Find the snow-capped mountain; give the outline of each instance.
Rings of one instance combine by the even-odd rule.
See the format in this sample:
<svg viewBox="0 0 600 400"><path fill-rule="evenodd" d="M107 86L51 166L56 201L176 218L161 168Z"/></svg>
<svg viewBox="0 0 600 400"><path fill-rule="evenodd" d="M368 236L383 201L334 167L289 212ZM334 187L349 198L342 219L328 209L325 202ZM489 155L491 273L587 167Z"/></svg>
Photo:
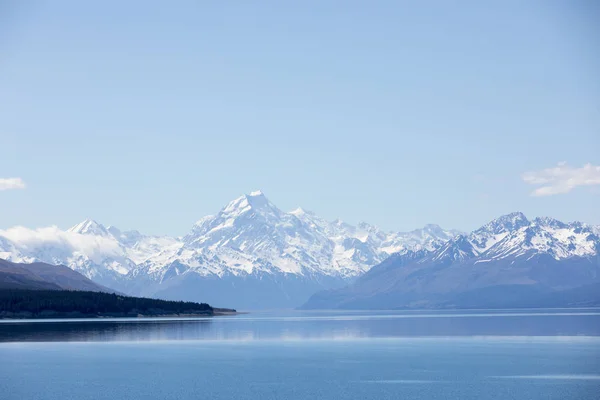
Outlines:
<svg viewBox="0 0 600 400"><path fill-rule="evenodd" d="M536 218L530 221L521 213L512 213L496 219L469 234L458 235L432 251L422 250L417 252L409 250L398 253L371 269L352 285L332 292L322 292L313 296L306 305L307 308L376 308L421 307L447 305L467 305L471 307L518 306L520 301L524 304L534 305L544 297L565 290L571 290L591 284L600 284L600 242L597 227L578 222L566 223L550 218Z"/></svg>
<svg viewBox="0 0 600 400"><path fill-rule="evenodd" d="M92 220L87 220L65 231L54 226L35 230L22 227L14 227L0 232L0 257L15 262L29 263L34 262L40 262L65 265L83 274L87 277L108 286L117 286L124 276L137 265L135 261L146 258L144 254L140 255L137 246L127 247L123 245L110 233L108 229Z"/></svg>
<svg viewBox="0 0 600 400"><path fill-rule="evenodd" d="M80 223L68 229L67 232L79 234L100 236L103 237L110 237L111 233L107 228L102 225L91 219L86 219Z"/></svg>
<svg viewBox="0 0 600 400"><path fill-rule="evenodd" d="M231 286L249 286L248 292L254 292L249 282L258 280L263 282L265 293L273 292L273 287L285 295L282 305L299 305L297 297L310 295L313 290L340 285L360 275L395 252L421 249L434 250L459 232L432 225L408 233L386 232L365 222L354 226L338 220L330 222L300 208L291 212L284 212L271 203L260 190L232 200L215 215L204 217L197 221L187 235L179 238L147 236L137 231L122 231L112 226L107 227L89 218L64 232L55 227L32 230L20 227L0 231L0 255L14 262L29 262L38 261L66 265L101 283L133 294L156 295L172 298L192 298L210 301L216 287L225 284L229 288L219 288L220 293L231 295ZM294 290L286 287L289 280L294 282ZM209 281L211 287L202 287Z"/></svg>
<svg viewBox="0 0 600 400"><path fill-rule="evenodd" d="M339 220L331 222L301 208L288 212L281 211L259 190L232 200L215 215L203 217L195 223L188 234L178 238L145 235L137 231L124 231L87 219L65 231L55 227L32 229L16 227L0 231L0 257L15 262L42 262L66 265L103 285L131 294L206 301L221 305L240 308L297 306L317 290L340 287L361 276L393 254L425 264L450 265L473 263L481 264L542 254L557 260L598 255L598 228L577 222L568 224L549 218L537 218L530 221L521 213L512 213L496 219L467 235L432 224L410 232L385 232L375 226L363 222L354 226Z"/></svg>
<svg viewBox="0 0 600 400"><path fill-rule="evenodd" d="M181 238L180 246L158 253L139 265L131 274L138 282L141 276L153 282L154 293L141 293L173 297L182 295L193 296L200 292L212 299L219 295L234 298L232 287L238 292L247 292L244 303L257 307L297 306L300 298L306 298L316 290L339 286L360 275L398 250L436 249L456 233L432 226L409 233L386 233L371 225L363 223L356 227L340 221L329 222L310 212L298 209L288 213L282 211L267 199L262 192L257 191L231 201L216 215L202 218L193 227L189 234ZM220 305L228 299L216 298ZM260 281L260 289L255 288Z"/></svg>
<svg viewBox="0 0 600 400"><path fill-rule="evenodd" d="M596 227L579 222L565 223L548 217L536 218L530 221L521 213L513 213L494 220L469 235L468 239L473 246L477 255L484 259L501 259L511 256L516 257L541 253L545 253L558 260L576 256L592 256L598 253L598 232Z"/></svg>
<svg viewBox="0 0 600 400"><path fill-rule="evenodd" d="M399 249L418 249L424 247L435 249L454 234L437 227L427 227L425 232L416 231L408 234L382 232L376 227L366 224L355 227L340 221L328 222L312 213L300 209L287 213L280 210L264 196L263 192L258 191L240 197L230 202L216 215L202 218L193 227L190 233L181 239L181 246L169 254L163 252L151 258L145 265L150 271L165 271L164 266L174 263L182 264L201 275L210 275L268 273L294 274L304 276L324 275L333 277L350 278L361 274Z"/></svg>

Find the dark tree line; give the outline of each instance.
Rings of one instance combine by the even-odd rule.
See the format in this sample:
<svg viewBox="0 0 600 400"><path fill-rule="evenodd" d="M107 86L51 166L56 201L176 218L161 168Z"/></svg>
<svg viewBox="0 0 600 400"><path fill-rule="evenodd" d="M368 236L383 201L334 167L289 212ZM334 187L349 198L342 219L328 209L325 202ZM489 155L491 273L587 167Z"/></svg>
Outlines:
<svg viewBox="0 0 600 400"><path fill-rule="evenodd" d="M132 314L156 315L165 314L200 314L213 315L213 309L210 305L203 303L176 301L168 301L155 299L124 296L99 292L79 291L32 290L1 290L0 295L0 314L29 312L34 315L51 312L59 313L79 313L89 315L109 315Z"/></svg>

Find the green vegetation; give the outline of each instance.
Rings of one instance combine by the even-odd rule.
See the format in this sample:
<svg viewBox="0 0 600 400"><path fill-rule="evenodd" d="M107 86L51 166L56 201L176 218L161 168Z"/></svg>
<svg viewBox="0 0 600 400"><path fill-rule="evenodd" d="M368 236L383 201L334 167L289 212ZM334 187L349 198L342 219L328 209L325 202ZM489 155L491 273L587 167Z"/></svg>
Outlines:
<svg viewBox="0 0 600 400"><path fill-rule="evenodd" d="M2 290L0 294L0 318L40 318L73 317L100 317L104 316L121 317L180 315L214 315L215 311L209 304L178 301L168 301L155 299L131 297L100 292L80 291L36 290Z"/></svg>

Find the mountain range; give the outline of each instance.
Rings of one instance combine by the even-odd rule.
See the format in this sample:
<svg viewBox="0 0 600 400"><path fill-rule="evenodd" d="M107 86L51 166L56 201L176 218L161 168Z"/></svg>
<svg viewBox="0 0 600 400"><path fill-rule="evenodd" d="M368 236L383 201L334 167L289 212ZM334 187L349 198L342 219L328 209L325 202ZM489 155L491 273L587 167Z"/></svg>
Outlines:
<svg viewBox="0 0 600 400"><path fill-rule="evenodd" d="M537 218L530 221L521 213L513 213L494 220L469 234L458 235L435 250L406 250L395 254L371 269L352 284L340 289L318 292L302 308L390 309L403 308L465 308L560 307L600 305L600 243L598 227L576 222L567 224L550 218Z"/></svg>
<svg viewBox="0 0 600 400"><path fill-rule="evenodd" d="M99 283L129 294L196 301L204 301L231 307L260 308L296 307L318 290L343 286L393 254L404 250L435 249L460 232L431 225L409 232L385 232L365 222L354 226L339 220L330 222L300 208L290 212L284 212L271 203L262 192L256 191L232 200L216 214L199 219L183 237L151 236L135 231L123 231L88 219L64 231L56 227L33 229L18 227L0 231L0 257L15 262L41 262L66 265Z"/></svg>
<svg viewBox="0 0 600 400"><path fill-rule="evenodd" d="M536 262L566 264L582 260L598 260L598 227L576 222L568 224L548 218L537 218L531 221L519 212L499 218L468 234L431 225L409 232L386 232L368 223L351 225L339 220L329 221L301 208L285 213L268 200L262 192L256 191L232 200L216 214L199 219L185 236L177 237L145 235L137 231L125 231L87 219L65 231L55 227L32 229L16 227L0 231L0 258L22 263L41 262L67 266L98 283L128 294L180 300L200 301L243 309L298 307L319 291L308 303L306 307L349 307L351 296L342 295L352 288L373 295L380 292L390 293L390 287L370 283L372 292L363 288L378 274L388 280L385 284L405 285L412 304L418 304L420 293L442 293L478 289L497 278L500 283L521 284L528 281L518 273L509 280L510 273L480 272L485 264L503 272L510 265L522 265L525 270ZM421 271L405 279L394 267L399 264ZM332 293L347 300L337 302L326 300L323 294ZM469 264L474 272L465 273ZM571 279L577 281L588 274ZM425 277L414 280L419 273Z"/></svg>

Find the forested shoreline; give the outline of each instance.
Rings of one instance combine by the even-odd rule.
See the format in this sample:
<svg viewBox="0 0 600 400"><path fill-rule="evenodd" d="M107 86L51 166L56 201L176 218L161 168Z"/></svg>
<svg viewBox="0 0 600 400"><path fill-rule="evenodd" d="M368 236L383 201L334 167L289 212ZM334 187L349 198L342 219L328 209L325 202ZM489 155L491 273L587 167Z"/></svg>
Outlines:
<svg viewBox="0 0 600 400"><path fill-rule="evenodd" d="M205 303L160 300L156 299L135 297L100 292L55 290L1 290L0 295L0 318L60 318L105 317L171 316L186 316L190 315L209 316L225 312L235 312L235 310L216 309Z"/></svg>

